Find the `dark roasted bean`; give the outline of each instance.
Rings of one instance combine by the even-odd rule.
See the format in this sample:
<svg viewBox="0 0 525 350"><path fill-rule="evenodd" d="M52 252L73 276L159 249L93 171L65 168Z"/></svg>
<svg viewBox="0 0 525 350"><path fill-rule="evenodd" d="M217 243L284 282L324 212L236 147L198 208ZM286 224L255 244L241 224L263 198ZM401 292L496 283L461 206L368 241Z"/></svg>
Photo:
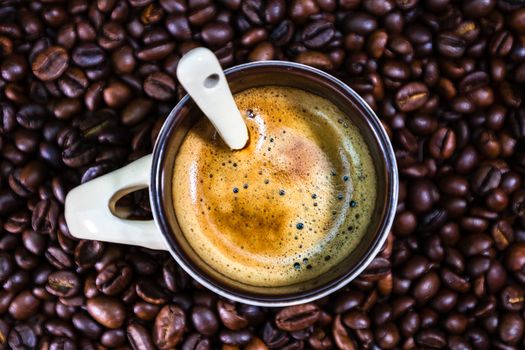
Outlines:
<svg viewBox="0 0 525 350"><path fill-rule="evenodd" d="M183 333L186 329L185 316L184 311L175 305L165 305L160 311L155 320L153 335L153 340L157 347L161 349L169 349L174 347L181 342Z"/></svg>
<svg viewBox="0 0 525 350"><path fill-rule="evenodd" d="M74 328L84 335L92 339L96 339L99 338L103 330L103 328L89 316L84 313L77 313L72 316L72 321Z"/></svg>
<svg viewBox="0 0 525 350"><path fill-rule="evenodd" d="M54 200L50 199L51 200L41 200L35 207L33 211L32 220L32 226L35 231L42 233L47 233L54 232L57 226L58 217L59 213L59 208L57 204Z"/></svg>
<svg viewBox="0 0 525 350"><path fill-rule="evenodd" d="M144 81L143 87L146 94L154 99L161 100L168 100L174 97L175 90L176 86L174 81L169 75L160 72L156 72L149 75Z"/></svg>
<svg viewBox="0 0 525 350"><path fill-rule="evenodd" d="M79 243L76 247L74 255L75 255L75 263L81 268L86 268L93 267L97 261L101 258L104 251L104 247L103 243L96 241L92 241L84 240Z"/></svg>
<svg viewBox="0 0 525 350"><path fill-rule="evenodd" d="M132 323L127 326L127 332L126 330L128 340L133 348L138 349L151 350L155 349L155 345L154 345L151 337L148 331L145 327L138 323Z"/></svg>
<svg viewBox="0 0 525 350"><path fill-rule="evenodd" d="M7 343L11 349L31 349L36 348L38 339L34 331L28 326L24 324L20 324L12 328L7 338Z"/></svg>
<svg viewBox="0 0 525 350"><path fill-rule="evenodd" d="M303 304L305 305L295 306L289 307L282 310L276 315L276 324L280 329L288 331L295 331L303 329L308 327L314 323L318 319L319 315L319 308L314 304Z"/></svg>
<svg viewBox="0 0 525 350"><path fill-rule="evenodd" d="M99 65L105 60L105 56L104 51L100 47L95 44L90 43L86 43L78 46L73 50L72 55L72 59L74 63L83 68L91 67Z"/></svg>
<svg viewBox="0 0 525 350"><path fill-rule="evenodd" d="M125 317L125 311L123 306L119 300L109 297L99 296L91 299L88 299L86 304L87 310L92 317L99 323L108 328L114 329L120 327L124 323Z"/></svg>
<svg viewBox="0 0 525 350"><path fill-rule="evenodd" d="M335 32L334 24L329 21L325 20L318 20L310 23L306 25L302 32L302 40L305 46L311 49L318 49L323 47L327 45L331 40L334 36Z"/></svg>
<svg viewBox="0 0 525 350"><path fill-rule="evenodd" d="M396 104L399 109L404 112L410 112L422 107L427 101L429 96L428 88L423 84L415 82L411 82L401 87L398 91L396 95Z"/></svg>
<svg viewBox="0 0 525 350"><path fill-rule="evenodd" d="M40 304L40 300L36 298L32 295L30 291L23 291L16 296L11 302L9 309L9 313L14 319L19 320L25 320L31 317L36 314L39 308Z"/></svg>
<svg viewBox="0 0 525 350"><path fill-rule="evenodd" d="M104 269L99 272L96 279L96 285L99 290L103 293L107 295L114 295L119 293L123 291L128 285L131 281L132 277L132 271L129 265L122 263L108 264Z"/></svg>
<svg viewBox="0 0 525 350"><path fill-rule="evenodd" d="M58 85L61 92L67 97L72 98L76 98L82 96L88 86L88 80L86 76L83 71L77 68L69 68L58 80Z"/></svg>
<svg viewBox="0 0 525 350"><path fill-rule="evenodd" d="M139 297L145 301L156 305L165 303L167 298L166 294L156 283L155 285L152 281L148 281L144 279L137 283L136 287L136 291Z"/></svg>
<svg viewBox="0 0 525 350"><path fill-rule="evenodd" d="M248 319L244 316L239 314L234 305L221 300L219 300L217 304L218 313L223 324L228 328L232 330L238 330L244 328L248 325Z"/></svg>
<svg viewBox="0 0 525 350"><path fill-rule="evenodd" d="M58 271L50 274L48 278L48 283L45 289L51 294L60 297L71 297L77 294L80 290L81 283L79 279L73 272L67 271Z"/></svg>
<svg viewBox="0 0 525 350"><path fill-rule="evenodd" d="M36 77L37 77L41 80L46 81L54 80L60 77L65 72L68 67L69 61L69 56L67 51L63 47L57 46L50 46L37 54L32 63L32 70Z"/></svg>
<svg viewBox="0 0 525 350"><path fill-rule="evenodd" d="M200 333L206 336L213 335L218 329L219 324L216 316L214 312L207 307L198 305L194 307L191 314L192 322L196 330Z"/></svg>

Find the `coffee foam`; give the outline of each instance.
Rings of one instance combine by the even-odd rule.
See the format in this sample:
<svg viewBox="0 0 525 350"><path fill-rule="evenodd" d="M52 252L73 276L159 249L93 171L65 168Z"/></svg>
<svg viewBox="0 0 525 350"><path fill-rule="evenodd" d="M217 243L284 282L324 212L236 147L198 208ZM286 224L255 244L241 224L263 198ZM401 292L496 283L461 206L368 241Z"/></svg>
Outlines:
<svg viewBox="0 0 525 350"><path fill-rule="evenodd" d="M256 286L281 286L301 282L323 274L347 256L356 246L366 231L376 200L376 174L367 144L355 126L338 108L326 99L298 89L286 87L266 86L243 91L233 96L249 129L250 139L248 145L240 151L231 151L220 138L210 122L204 117L192 128L184 140L176 158L173 179L173 199L178 222L190 245L211 267L237 281Z"/></svg>

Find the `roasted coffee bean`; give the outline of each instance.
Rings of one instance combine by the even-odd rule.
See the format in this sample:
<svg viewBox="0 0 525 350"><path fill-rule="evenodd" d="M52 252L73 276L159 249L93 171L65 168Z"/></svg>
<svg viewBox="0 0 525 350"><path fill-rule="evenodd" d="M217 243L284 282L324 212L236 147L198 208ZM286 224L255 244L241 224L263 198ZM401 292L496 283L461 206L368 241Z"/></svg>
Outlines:
<svg viewBox="0 0 525 350"><path fill-rule="evenodd" d="M206 336L213 335L218 330L219 324L217 317L213 311L207 307L198 305L193 308L191 315L192 322L196 330L200 333Z"/></svg>
<svg viewBox="0 0 525 350"><path fill-rule="evenodd" d="M422 107L427 101L429 96L429 92L427 87L423 84L415 82L411 82L403 86L397 91L396 98L396 104L399 109L404 112L410 112Z"/></svg>
<svg viewBox="0 0 525 350"><path fill-rule="evenodd" d="M510 344L516 344L522 337L524 332L525 326L525 322L522 317L518 313L514 312L509 312L504 314L501 318L499 328L499 335L502 340Z"/></svg>
<svg viewBox="0 0 525 350"><path fill-rule="evenodd" d="M310 23L306 25L301 34L302 40L305 46L311 49L318 49L323 47L327 45L335 35L335 29L333 23L329 21L325 20L318 20Z"/></svg>
<svg viewBox="0 0 525 350"><path fill-rule="evenodd" d="M103 329L101 326L85 313L77 313L72 316L72 323L76 330L88 337L92 339L98 339L102 333Z"/></svg>
<svg viewBox="0 0 525 350"><path fill-rule="evenodd" d="M85 68L96 66L102 64L106 57L104 52L102 48L95 44L91 43L85 43L78 46L73 50L72 55L72 59L74 63L80 67Z"/></svg>
<svg viewBox="0 0 525 350"><path fill-rule="evenodd" d="M275 321L277 326L281 329L287 331L296 331L304 329L308 327L314 323L319 317L319 308L314 304L303 304L305 305L294 306L283 309L276 315Z"/></svg>
<svg viewBox="0 0 525 350"><path fill-rule="evenodd" d="M207 338L197 333L192 333L187 337L182 346L182 350L206 350L211 349L210 340Z"/></svg>
<svg viewBox="0 0 525 350"><path fill-rule="evenodd" d="M125 105L131 98L133 93L128 85L120 81L116 81L107 85L103 90L103 98L106 104L111 107L115 108L116 107L121 107Z"/></svg>
<svg viewBox="0 0 525 350"><path fill-rule="evenodd" d="M117 330L108 330L103 333L101 337L101 344L108 347L118 347L124 344L126 336L125 332L124 331L120 329L115 329Z"/></svg>
<svg viewBox="0 0 525 350"><path fill-rule="evenodd" d="M160 306L148 303L143 301L138 301L140 302L135 303L133 307L133 311L136 316L141 319L146 320L153 320L157 315L160 310Z"/></svg>
<svg viewBox="0 0 525 350"><path fill-rule="evenodd" d="M356 349L356 345L354 341L349 333L345 328L341 321L341 316L337 315L334 321L332 331L333 337L338 348L343 349Z"/></svg>
<svg viewBox="0 0 525 350"><path fill-rule="evenodd" d="M160 311L155 320L153 335L153 340L156 346L161 349L168 349L173 348L181 342L183 334L186 329L186 324L184 311L175 305L165 305Z"/></svg>
<svg viewBox="0 0 525 350"><path fill-rule="evenodd" d="M438 199L439 198L439 194L435 185L427 180L415 180L411 185L408 194L407 202L410 207L416 212L425 212L430 210Z"/></svg>
<svg viewBox="0 0 525 350"><path fill-rule="evenodd" d="M230 331L232 330L222 330L219 335L221 342L227 345L238 346L247 345L251 340L253 336L248 330Z"/></svg>
<svg viewBox="0 0 525 350"><path fill-rule="evenodd" d="M456 139L454 131L446 128L440 128L434 133L429 141L429 150L433 157L437 159L445 159L450 158L453 154L455 150L456 146Z"/></svg>
<svg viewBox="0 0 525 350"><path fill-rule="evenodd" d="M129 265L122 263L115 263L108 265L102 270L98 273L96 280L96 285L99 290L103 293L107 295L113 295L117 294L121 292L127 287L130 282L132 278L132 271Z"/></svg>
<svg viewBox="0 0 525 350"><path fill-rule="evenodd" d="M139 297L145 301L156 305L163 304L167 301L167 296L165 292L156 284L151 281L148 281L144 279L137 283L136 287L136 291Z"/></svg>
<svg viewBox="0 0 525 350"><path fill-rule="evenodd" d="M32 349L36 348L38 340L37 335L30 327L24 324L20 324L12 328L7 338L7 343L11 349Z"/></svg>
<svg viewBox="0 0 525 350"><path fill-rule="evenodd" d="M387 277L387 276L391 271L391 267L390 263L386 258L376 257L370 264L362 273L359 278L369 281L377 281Z"/></svg>
<svg viewBox="0 0 525 350"><path fill-rule="evenodd" d="M267 42L263 42L258 45L252 50L248 56L248 61L259 61L270 60L274 59L275 54L275 50L272 44Z"/></svg>
<svg viewBox="0 0 525 350"><path fill-rule="evenodd" d="M145 99L137 99L132 101L126 106L121 115L121 120L123 124L129 126L134 125L138 123L147 118L149 114L152 110L154 105L151 100Z"/></svg>
<svg viewBox="0 0 525 350"><path fill-rule="evenodd" d="M261 28L254 28L250 30L249 30L245 33L243 35L240 40L241 44L244 46L250 47L255 45L267 39L268 35L267 31L265 29Z"/></svg>
<svg viewBox="0 0 525 350"><path fill-rule="evenodd" d="M354 310L349 312L345 314L344 315L342 319L343 323L352 329L366 329L370 327L371 323L370 318L364 313L363 312Z"/></svg>
<svg viewBox="0 0 525 350"><path fill-rule="evenodd" d="M424 303L434 297L438 291L440 286L440 279L438 275L434 272L430 272L419 279L414 286L413 291L413 295L418 303Z"/></svg>
<svg viewBox="0 0 525 350"><path fill-rule="evenodd" d="M174 39L179 40L187 40L191 38L192 32L188 20L184 15L180 14L174 14L169 16L166 20L165 25L166 23L166 28L171 35L172 35Z"/></svg>
<svg viewBox="0 0 525 350"><path fill-rule="evenodd" d="M9 313L14 319L19 320L25 320L35 315L38 311L40 304L40 300L34 297L30 291L23 291L16 296L11 302L9 309Z"/></svg>
<svg viewBox="0 0 525 350"><path fill-rule="evenodd" d="M14 82L22 79L26 74L28 67L27 60L21 55L16 54L8 56L4 59L0 66L0 71L2 78L8 81Z"/></svg>
<svg viewBox="0 0 525 350"><path fill-rule="evenodd" d="M232 330L238 330L244 328L248 325L248 319L244 316L239 314L236 309L235 305L229 303L221 300L219 300L217 304L218 313L221 320L224 325L228 328Z"/></svg>
<svg viewBox="0 0 525 350"><path fill-rule="evenodd" d="M201 4L198 3L194 6L190 6L191 10L188 17L189 22L194 26L199 27L207 23L215 18L217 14L217 7L212 3L204 2Z"/></svg>
<svg viewBox="0 0 525 350"><path fill-rule="evenodd" d="M155 349L155 345L154 345L151 337L147 329L139 323L133 322L127 326L127 330L126 331L128 340L132 347L136 349L142 349L151 350Z"/></svg>
<svg viewBox="0 0 525 350"><path fill-rule="evenodd" d="M202 40L208 45L212 47L221 47L233 39L233 32L231 27L227 23L219 22L214 22L208 24L203 27L201 32Z"/></svg>
<svg viewBox="0 0 525 350"><path fill-rule="evenodd" d="M525 31L525 18L524 20L525 15L525 11L522 9L517 9L517 10L513 12L510 18L510 26L515 30L520 33L524 33Z"/></svg>
<svg viewBox="0 0 525 350"><path fill-rule="evenodd" d="M23 127L27 129L34 130L40 129L44 124L46 117L47 113L45 109L41 106L36 104L26 104L17 111L16 116L16 121Z"/></svg>
<svg viewBox="0 0 525 350"><path fill-rule="evenodd" d="M26 196L32 193L37 192L38 188L45 180L45 176L46 168L44 164L39 161L31 161L19 171L13 172L9 179L10 186L18 195L22 196Z"/></svg>
<svg viewBox="0 0 525 350"><path fill-rule="evenodd" d="M75 295L79 292L81 287L81 283L78 277L72 272L63 270L51 273L48 278L48 282L46 286L46 289L49 293L58 297L63 297L67 298L71 297Z"/></svg>
<svg viewBox="0 0 525 350"><path fill-rule="evenodd" d="M0 282L4 281L10 276L13 271L14 273L15 265L14 261L11 256L6 253L1 252L3 253L0 253Z"/></svg>
<svg viewBox="0 0 525 350"><path fill-rule="evenodd" d="M295 27L292 21L288 20L284 20L278 25L272 31L269 36L270 42L277 46L283 46L290 42L295 31Z"/></svg>
<svg viewBox="0 0 525 350"><path fill-rule="evenodd" d="M56 118L61 119L68 119L77 114L82 110L82 104L80 100L75 98L72 99L66 98L59 100L54 104L53 109L53 113Z"/></svg>
<svg viewBox="0 0 525 350"><path fill-rule="evenodd" d="M76 247L74 255L75 255L75 263L81 268L89 268L94 266L97 261L101 258L104 251L104 247L103 243L96 241L84 240L79 242L79 243Z"/></svg>
<svg viewBox="0 0 525 350"><path fill-rule="evenodd" d="M2 189L4 190L0 190L0 213L5 214L12 212L21 206L20 202L18 201L16 196L11 190L7 189Z"/></svg>
<svg viewBox="0 0 525 350"><path fill-rule="evenodd" d="M437 46L438 52L442 55L446 57L453 58L461 57L465 50L466 44L464 39L454 34L444 33L440 34L437 40Z"/></svg>
<svg viewBox="0 0 525 350"><path fill-rule="evenodd" d="M60 210L57 203L52 199L46 200L41 200L35 207L33 211L32 218L32 229L40 233L49 233L54 232L57 226L59 211Z"/></svg>
<svg viewBox="0 0 525 350"><path fill-rule="evenodd" d="M501 179L501 171L495 167L487 164L480 167L473 176L472 181L472 189L477 193L481 194L485 194L499 186Z"/></svg>
<svg viewBox="0 0 525 350"><path fill-rule="evenodd" d="M62 46L50 46L38 53L35 57L32 63L32 70L34 75L42 81L50 81L59 78L67 69L69 65L69 56L67 51Z"/></svg>
<svg viewBox="0 0 525 350"><path fill-rule="evenodd" d="M67 97L72 98L76 98L82 96L86 90L88 86L88 80L86 76L83 71L77 68L72 67L65 71L63 75L58 79L58 85L61 92Z"/></svg>
<svg viewBox="0 0 525 350"><path fill-rule="evenodd" d="M94 298L87 300L86 305L87 310L90 315L99 323L104 326L108 328L115 329L120 327L123 325L125 318L125 311L124 307L120 301L115 298L102 296L99 296Z"/></svg>
<svg viewBox="0 0 525 350"><path fill-rule="evenodd" d="M168 100L174 97L175 89L176 87L175 82L169 75L160 72L156 72L149 75L144 81L143 88L147 95L154 99L161 100Z"/></svg>
<svg viewBox="0 0 525 350"><path fill-rule="evenodd" d="M437 348L443 348L447 345L445 335L442 331L430 328L431 329L426 329L421 331L416 337L416 344L422 347Z"/></svg>
<svg viewBox="0 0 525 350"><path fill-rule="evenodd" d="M74 168L79 168L88 164L95 158L96 154L96 149L86 143L77 142L70 146L65 149L62 153L62 161L68 166Z"/></svg>
<svg viewBox="0 0 525 350"><path fill-rule="evenodd" d="M169 42L157 42L150 44L146 46L141 50L137 51L137 58L143 61L151 61L160 60L166 57L171 53L172 53L175 47L175 43Z"/></svg>
<svg viewBox="0 0 525 350"><path fill-rule="evenodd" d="M324 70L330 70L333 68L333 64L330 59L329 56L321 52L313 51L306 51L300 53L295 59L296 62L308 65Z"/></svg>

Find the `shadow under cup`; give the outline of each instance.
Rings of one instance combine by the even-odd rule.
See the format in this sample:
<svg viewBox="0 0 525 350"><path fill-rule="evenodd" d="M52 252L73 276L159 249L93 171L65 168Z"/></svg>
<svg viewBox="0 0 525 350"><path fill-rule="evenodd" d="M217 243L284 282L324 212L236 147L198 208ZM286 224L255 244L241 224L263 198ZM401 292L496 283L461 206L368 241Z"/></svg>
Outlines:
<svg viewBox="0 0 525 350"><path fill-rule="evenodd" d="M257 305L272 306L283 306L307 302L329 294L355 278L366 267L379 251L386 239L392 223L397 203L398 187L397 169L392 147L380 122L368 105L350 88L335 78L319 70L302 65L288 62L269 61L252 63L234 67L226 71L226 76L233 93L260 86L273 85L293 87L305 90L330 100L358 127L368 144L375 164L378 178L377 201L367 232L355 249L350 252L346 258L327 273L305 282L278 287L262 287L247 285L232 279L206 264L193 250L180 229L173 206L172 195L172 184L173 168L177 152L189 129L203 116L188 96L182 99L169 115L159 135L153 155L152 182L150 188L150 195L154 217L165 238L173 257L193 278L216 293L234 300Z"/></svg>

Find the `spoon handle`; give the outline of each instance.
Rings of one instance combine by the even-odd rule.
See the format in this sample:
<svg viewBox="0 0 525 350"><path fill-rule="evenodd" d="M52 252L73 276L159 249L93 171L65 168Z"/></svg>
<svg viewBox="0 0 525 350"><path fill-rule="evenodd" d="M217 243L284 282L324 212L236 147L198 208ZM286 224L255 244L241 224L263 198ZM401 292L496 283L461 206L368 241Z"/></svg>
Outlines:
<svg viewBox="0 0 525 350"><path fill-rule="evenodd" d="M200 47L190 51L180 59L177 69L177 74L178 80L200 109L208 118L214 126L225 143L233 150L241 149L245 146L248 139L248 133L246 125L236 105L226 79L223 71L217 58L211 50Z"/></svg>

